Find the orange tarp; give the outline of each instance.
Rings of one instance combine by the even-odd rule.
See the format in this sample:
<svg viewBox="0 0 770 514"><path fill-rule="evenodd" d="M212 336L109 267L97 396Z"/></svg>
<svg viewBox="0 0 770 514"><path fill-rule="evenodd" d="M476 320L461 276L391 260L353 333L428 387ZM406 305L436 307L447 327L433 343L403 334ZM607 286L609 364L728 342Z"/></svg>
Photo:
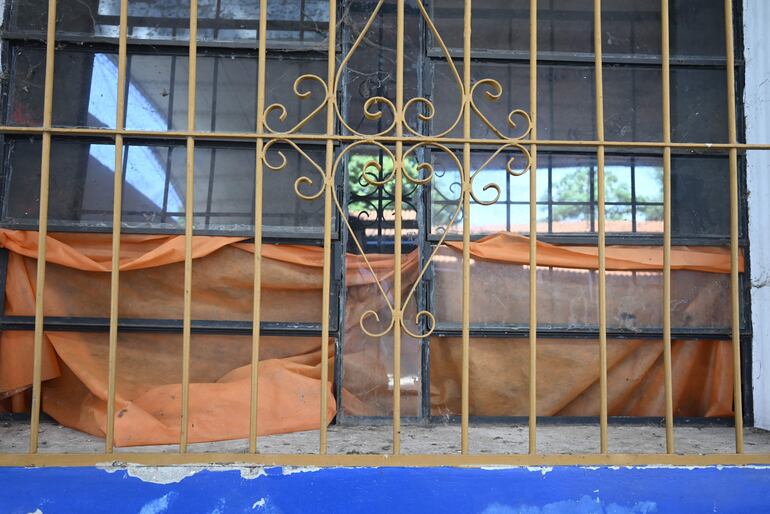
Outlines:
<svg viewBox="0 0 770 514"><path fill-rule="evenodd" d="M116 445L176 443L179 435L181 356L181 334L140 332L120 332L118 347ZM248 434L251 336L192 334L190 408L191 442L243 438ZM107 386L107 333L46 332L43 360L43 409L61 423L98 435L104 435ZM259 434L267 434L318 428L320 401L320 342L317 338L263 337L259 365ZM348 414L387 415L390 408L388 378L390 339L365 336L358 323L363 312L372 309L386 321L385 303L362 256L348 255L343 404ZM46 316L108 317L111 236L96 234L54 234L47 237L47 276L44 300ZM181 319L184 242L183 236L125 235L121 241L120 316L127 318ZM253 247L241 237L193 237L193 319L251 321ZM262 245L262 321L321 322L322 248L292 245ZM596 396L595 342L544 340L539 348L538 396L543 415L592 414ZM478 340L471 354L472 414L518 415L526 398L527 379L518 368L527 361L527 348L515 340ZM674 343L678 412L688 415L726 415L730 412L731 371L723 343L682 342ZM613 411L633 415L657 415L661 396L660 346L646 341L610 341L611 389L616 400ZM0 246L10 250L6 290L6 315L34 315L36 232L0 230ZM32 382L32 332L6 330L0 340L0 409L23 409L23 392ZM451 339L431 338L431 401L435 413L457 410L458 345ZM514 269L529 264L529 239L513 234L497 234L471 244L472 258ZM672 251L672 268L686 272L724 274L730 271L729 251L721 248L679 248ZM597 268L596 248L559 246L538 242L538 265L577 270L592 270ZM607 270L661 270L662 254L659 247L607 247ZM393 256L372 254L367 258L389 296L392 292ZM417 252L404 258L404 296L417 276ZM406 338L402 359L413 363L419 342ZM404 399L405 416L416 406L416 395ZM329 419L335 414L335 401L328 383Z"/></svg>

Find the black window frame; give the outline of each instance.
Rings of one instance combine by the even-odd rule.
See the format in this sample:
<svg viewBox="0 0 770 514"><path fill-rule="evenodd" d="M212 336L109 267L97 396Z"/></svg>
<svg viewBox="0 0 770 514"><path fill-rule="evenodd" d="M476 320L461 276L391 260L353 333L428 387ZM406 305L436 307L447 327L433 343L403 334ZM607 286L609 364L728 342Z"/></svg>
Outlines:
<svg viewBox="0 0 770 514"><path fill-rule="evenodd" d="M344 253L350 241L337 215L332 230L333 245L330 332L335 341L334 391L337 402L337 422L365 422L371 418L345 415L342 405L344 342L345 280ZM750 289L747 283L749 260L746 257L746 269L741 278L741 307L744 323L741 333L742 370L745 422L753 424L751 378L751 324L745 322L751 319ZM422 265L427 261L438 237L430 233L430 186L417 188L418 207L416 225L419 234L416 243ZM254 41L210 41L198 40L199 56L256 56L256 46ZM46 316L45 330L80 331L109 331L109 318L59 317ZM118 329L127 332L182 332L182 319L135 319L119 318ZM421 411L417 419L443 423L444 419L431 416L430 393L430 337L421 342ZM261 322L261 335L321 337L321 323L281 323ZM430 92L432 85L432 64L445 57L429 45L431 35L421 19L421 51L422 68L418 88ZM251 322L192 320L192 333L250 335L253 330ZM117 51L117 39L94 36L65 35L56 37L64 49L69 45L94 51L107 48ZM739 157L740 217L740 246L747 257L749 253L745 157ZM187 47L184 41L128 39L129 50L156 51L186 55ZM3 31L1 50L4 63L8 63L15 45L41 45L40 33ZM498 327L471 327L471 337L528 338L528 327L523 325L502 325ZM607 233L607 245L643 245L663 246L663 234L619 234ZM472 51L472 62L525 63L530 59L528 53L493 51ZM562 234L538 233L538 240L559 244L596 244L598 240L596 233ZM314 55L325 60L326 50L323 44L303 47L293 44L280 46L268 42L268 54ZM540 338L596 338L599 329L571 329L544 327L536 330ZM604 65L627 67L660 65L654 58L642 55L607 55L604 60ZM552 53L538 57L541 64L583 65L593 62L593 55ZM418 309L433 311L435 279L430 271L419 286L417 295ZM724 59L701 58L692 60L677 56L671 59L672 70L680 68L709 69L720 66ZM714 330L673 330L672 338L701 338L725 340L730 338L729 328ZM0 330L34 330L34 316L6 316L1 308ZM673 236L673 245L728 245L730 236L698 237ZM265 235L264 243L322 245L320 238L301 237L288 233L284 235ZM653 341L662 337L661 330L633 331L609 331L608 338L647 338ZM4 306L8 251L0 252L0 306ZM634 151L608 151L606 156L659 157L662 149ZM346 207L351 199L346 173L337 173L337 190ZM0 187L5 191L8 166L6 138L29 136L4 134L2 138L3 172L0 176ZM734 15L738 53L743 50L741 8L738 4ZM459 327L437 325L432 337L457 337L460 333ZM209 139L212 145L252 148L254 144L213 137ZM110 232L104 228L48 226L50 231ZM344 53L350 45L349 27L341 22L337 28L344 34L337 51ZM182 233L181 229L126 229L122 233ZM738 98L742 98L744 61L739 57L736 62L738 82ZM738 101L738 137L744 136L743 103ZM231 232L196 230L195 235L238 235ZM9 112L7 89L1 103L4 116ZM126 137L126 144L147 143L148 139ZM77 137L79 141L110 142L110 139ZM673 149L673 156L691 156L691 151ZM34 230L37 225L14 225L6 228ZM588 148L568 152L595 155L595 150ZM149 141L158 144L168 144L171 139L164 137ZM7 21L12 1L6 4L3 18ZM343 85L339 93L344 100L350 98ZM495 416L473 421L500 421ZM461 52L453 51L452 58L462 58ZM184 144L183 139L175 138L179 146ZM308 146L325 144L307 141ZM438 0L429 1L430 13L434 3ZM340 0L345 4L356 0ZM701 158L713 154L697 154Z"/></svg>

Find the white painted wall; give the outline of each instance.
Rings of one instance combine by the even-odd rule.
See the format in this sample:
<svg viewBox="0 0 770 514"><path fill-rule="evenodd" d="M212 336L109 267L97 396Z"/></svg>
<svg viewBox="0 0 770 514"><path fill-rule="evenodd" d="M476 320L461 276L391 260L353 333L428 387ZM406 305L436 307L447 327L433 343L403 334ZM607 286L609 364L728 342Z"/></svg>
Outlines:
<svg viewBox="0 0 770 514"><path fill-rule="evenodd" d="M755 426L770 429L770 151L754 151L747 154L747 177L749 196L749 225L753 343L753 385ZM748 143L770 143L770 34L768 30L770 23L770 3L766 0L744 0L744 27L746 74L745 94L746 136Z"/></svg>

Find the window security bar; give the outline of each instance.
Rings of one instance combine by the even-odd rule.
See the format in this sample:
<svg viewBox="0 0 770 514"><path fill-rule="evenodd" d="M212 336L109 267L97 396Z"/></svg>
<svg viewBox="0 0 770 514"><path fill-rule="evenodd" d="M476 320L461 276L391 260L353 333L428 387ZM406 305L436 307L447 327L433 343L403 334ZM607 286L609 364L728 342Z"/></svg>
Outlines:
<svg viewBox="0 0 770 514"><path fill-rule="evenodd" d="M327 456L329 358L330 316L321 317L321 397L318 455L275 455L259 454L257 418L260 346L260 331L252 331L249 453L196 455L188 452L189 434L190 346L191 334L193 216L185 216L185 232L181 434L178 454L120 454L120 460L157 464L218 461L272 464L369 465L596 463L609 464L682 463L692 464L770 462L770 455L744 455L740 333L739 242L739 151L770 150L770 144L742 144L737 139L733 0L725 0L728 142L719 144L673 142L671 135L671 99L668 0L661 0L663 141L610 141L605 139L601 0L594 0L594 67L596 107L596 139L583 141L538 139L537 114L538 46L538 1L530 0L529 109L514 109L507 115L507 130L497 126L484 115L480 103L499 99L504 87L495 78L472 79L472 0L463 2L463 52L459 56L447 48L422 0L415 0L421 17L441 51L461 97L451 128L432 135L409 123L408 111L422 109L419 119L428 123L437 110L431 99L407 96L405 88L405 0L396 0L395 97L371 96L362 107L367 120L391 119L375 133L362 132L348 122L339 98L344 70L386 2L379 0L348 52L338 58L337 27L339 13L334 0L328 6L327 68L325 76L309 73L296 77L293 93L315 105L309 113L287 130L272 129L268 120L285 116L288 107L278 102L266 106L267 16L259 17L256 131L252 132L199 132L196 126L196 89L198 22L198 0L190 0L187 129L170 131L126 130L125 125L128 28L128 0L120 1L116 128L66 128L53 126L57 0L49 0L46 47L43 119L40 127L1 126L0 133L41 135L42 140L37 274L34 325L34 350L31 425L28 455L0 455L1 465L46 465L79 464L115 458L114 445L120 272L121 221L124 180L123 145L126 138L182 139L187 147L185 213L194 211L195 143L205 140L243 141L255 144L254 262L252 327L261 326L261 260L263 201L263 174L287 168L287 152L297 153L311 169L312 175L301 175L294 184L294 191L301 200L323 200L323 262L322 313L331 312L334 216L347 227L351 243L360 251L390 312L385 329L370 329L372 320L381 321L376 310L365 311L356 322L371 337L393 336L392 376L401 376L401 338L427 339L439 325L430 310L419 310L416 321L424 330L415 333L405 309L418 293L418 285L447 237L447 230L419 269L418 278L405 297L387 295L349 221L335 181L346 158L356 147L375 147L394 163L384 178L382 164L373 159L364 164L360 179L373 188L393 187L394 291L402 291L403 185L428 186L435 176L431 163L420 163L420 155L427 150L443 154L460 170L460 197L451 212L449 225L462 220L462 316L459 334L462 340L461 447L460 455L417 456L401 454L401 380L392 380L392 455ZM52 137L60 135L113 137L115 143L109 343L109 383L105 453L94 455L38 454L44 326L44 299ZM545 455L537 452L537 235L538 231L536 179L538 149L555 146L580 147L596 151L598 271L598 329L600 373L599 455ZM731 335L733 354L735 453L728 455L676 455L672 383L671 263L672 237L671 161L673 149L727 151L729 158ZM608 445L606 210L605 166L607 148L649 148L663 151L663 345L664 351L666 454L652 455L612 455ZM471 323L471 204L490 205L500 200L501 190L495 183L483 184L481 171L497 156L516 153L504 170L511 176L529 175L529 378L528 455L482 456L469 453L469 383ZM311 141L325 144L324 162L310 156L300 144ZM489 148L492 156L481 165L471 166L472 149ZM493 136L487 138L472 137L472 120L481 121ZM315 118L324 119L324 133L299 132ZM477 189L492 191L493 200L478 198ZM419 174L411 173L408 160L417 160ZM260 0L260 13L268 13L267 0ZM312 95L309 86L319 87L323 95ZM449 134L455 129L463 131L461 136ZM447 145L460 145L456 153Z"/></svg>

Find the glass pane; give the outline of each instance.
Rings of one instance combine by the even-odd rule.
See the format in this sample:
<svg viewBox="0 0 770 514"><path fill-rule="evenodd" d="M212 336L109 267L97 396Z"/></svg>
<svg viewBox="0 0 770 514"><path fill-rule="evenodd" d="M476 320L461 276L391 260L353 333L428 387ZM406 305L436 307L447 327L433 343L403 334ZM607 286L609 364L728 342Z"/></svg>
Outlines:
<svg viewBox="0 0 770 514"><path fill-rule="evenodd" d="M569 339L539 338L537 350L537 416L598 416L600 407L599 374L599 342L595 339ZM470 341L470 416L527 416L529 401L529 342L525 339L475 338ZM710 340L674 340L672 344L673 380L675 391L673 411L676 417L727 417L732 415L732 381L721 371L732 367L730 341ZM652 339L609 339L606 347L610 372L608 376L608 412L610 416L665 416L662 340ZM461 410L460 388L462 367L462 346L459 338L434 338L431 342L431 407L433 416L459 415ZM587 440L565 442L553 432L540 433L537 441L549 451L574 452L577 444L588 453L599 452L598 427L592 427L586 434ZM663 452L664 434L655 434ZM634 447L627 450L638 452L640 448Z"/></svg>
<svg viewBox="0 0 770 514"><path fill-rule="evenodd" d="M115 128L117 90L117 56L113 54L94 53L81 49L56 51L53 98L53 125L58 126L104 127ZM42 48L14 47L13 51L9 97L8 123L13 125L32 126L42 125L44 101L43 95L45 75L45 52Z"/></svg>
<svg viewBox="0 0 770 514"><path fill-rule="evenodd" d="M728 159L724 157L675 157L672 162L672 231L674 235L684 236L693 235L704 235L725 236L729 235L729 175Z"/></svg>
<svg viewBox="0 0 770 514"><path fill-rule="evenodd" d="M198 40L227 42L256 41L259 16L259 0L198 0ZM324 42L328 30L328 0L268 0L268 40L291 42ZM128 35L129 39L172 40L185 41L189 39L189 0L129 0L128 11ZM91 36L117 38L119 34L120 0L60 0L57 4L57 32L64 35ZM10 30L40 32L46 32L48 0L17 0L12 3Z"/></svg>
<svg viewBox="0 0 770 514"><path fill-rule="evenodd" d="M595 140L595 88L594 71L592 67L574 66L538 66L538 137L542 139L567 140Z"/></svg>
<svg viewBox="0 0 770 514"><path fill-rule="evenodd" d="M672 139L677 142L692 142L701 143L705 142L722 143L727 143L727 110L726 71L715 69L676 69L672 69L671 80Z"/></svg>
<svg viewBox="0 0 770 514"><path fill-rule="evenodd" d="M192 320L252 322L253 269L254 259L253 253L236 246L225 246L203 257L196 257L193 264L192 283L195 300L192 305ZM321 297L322 267L304 266L277 259L264 259L261 308L262 322L321 323ZM184 262L179 262L120 271L120 317L136 319L168 319L181 320L183 316L183 300ZM110 273L80 270L50 262L46 267L45 316L108 318L110 306ZM109 251L111 240L109 234L60 234L52 233L52 237L81 250L86 246L89 251ZM160 246L164 241L146 241L138 246L132 245L138 240L127 238L123 251L131 259L137 256L136 248L145 254ZM34 285L36 259L21 256L23 266L13 268L13 274L21 271L27 275L17 280L22 284ZM5 311L7 315L34 316L32 304L16 303ZM313 252L311 247L301 247L297 252Z"/></svg>
<svg viewBox="0 0 770 514"><path fill-rule="evenodd" d="M592 67L539 65L538 74L538 136L542 139L590 140L595 138L595 95L594 72ZM496 101L491 101L484 92L496 92L485 85L478 86L474 99L481 112L505 136L517 136L523 133L526 125L520 117L513 117L518 127L512 128L508 122L508 114L516 109L529 110L529 66L518 64L499 64L486 63L473 65L474 80L491 79L497 80L502 87L502 97ZM432 132L439 135L454 125L461 104L459 90L450 67L442 61L437 61L434 66L433 85L433 100L436 106L436 115L432 123ZM475 112L472 116L472 137L497 138L495 134ZM462 136L462 125L460 122L449 135Z"/></svg>
<svg viewBox="0 0 770 514"><path fill-rule="evenodd" d="M506 325L527 325L529 318L529 306L526 292L529 286L529 265L498 261L473 255L471 267L471 321L478 328ZM538 325L545 329L598 329L598 272L594 269L563 268L538 266ZM657 270L641 271L625 271L609 270L607 274L607 325L612 330L659 330L662 326L662 272ZM677 269L672 272L672 326L676 329L727 329L731 322L729 309L723 309L723 300L729 293L729 274ZM456 301L462 294L462 253L460 248L441 247L435 262L434 311L439 324L458 327L462 319L461 302ZM662 263L662 246L637 248L636 252ZM512 255L520 248L521 242L501 240L498 245L508 244ZM686 247L682 251L700 252L699 247ZM506 246L496 246L497 251Z"/></svg>
<svg viewBox="0 0 770 514"><path fill-rule="evenodd" d="M670 36L672 48L672 55L725 57L724 4L723 0L674 0L670 6L671 26Z"/></svg>
<svg viewBox="0 0 770 514"><path fill-rule="evenodd" d="M52 148L49 222L51 226L67 227L84 226L107 229L111 226L114 159L114 146L105 144L81 143L63 139L54 141ZM168 229L179 233L184 227L186 152L185 146L151 145L147 146L128 144L124 153L125 178L122 221L126 229ZM201 145L196 145L195 196L195 228L201 230L216 230L248 235L253 234L255 149L250 145L233 147ZM264 230L266 235L286 235L316 237L322 232L322 201L308 201L297 198L293 184L300 175L314 177L315 170L293 151L283 149L288 161L285 171L265 171L263 209ZM15 139L6 141L10 174L6 188L4 222L12 226L36 224L39 208L40 141L35 139ZM323 151L306 147L306 152L318 162L322 162Z"/></svg>
<svg viewBox="0 0 770 514"><path fill-rule="evenodd" d="M630 141L662 141L662 111L661 74L658 68L640 68L624 66L604 66L604 94L605 136L607 140ZM680 121L676 117L672 122L676 124Z"/></svg>
<svg viewBox="0 0 770 514"><path fill-rule="evenodd" d="M511 50L522 52L529 52L529 0L481 0L474 2L472 17L473 47L478 49ZM592 52L592 25L593 19L592 2L588 0L551 0L547 2L541 2L538 11L538 47L541 52ZM435 23L446 45L455 48L463 48L463 0L450 0L437 3L434 8Z"/></svg>
<svg viewBox="0 0 770 514"><path fill-rule="evenodd" d="M347 165L349 194L348 203L348 222L352 231L348 245L348 251L359 253L357 242L365 252L385 254L394 252L395 231L395 182L392 178L393 170L393 160L389 154L374 146L358 146L349 152ZM406 252L414 249L418 241L418 222L417 215L420 198L420 186L404 179L402 185L402 250ZM410 176L418 178L422 176L415 158L408 158L406 162L407 172ZM375 182L385 182L380 185Z"/></svg>
<svg viewBox="0 0 770 514"><path fill-rule="evenodd" d="M374 19L356 51L351 55L342 75L338 90L346 90L348 97L339 109L346 123L344 131L353 131L368 135L383 133L392 127L394 122L393 109L385 102L377 100L368 108L370 113L380 111L381 115L373 119L365 114L366 100L383 97L394 103L396 95L396 66L394 53L396 46L396 15L394 5L386 3ZM423 95L419 81L422 67L420 17L416 9L409 8L406 13L404 41L404 98L408 100ZM351 42L357 40L378 3L372 0L360 0L349 4L346 22L349 28L349 38ZM419 104L407 110L406 121L413 130L423 133L417 115L423 112L423 106Z"/></svg>
<svg viewBox="0 0 770 514"><path fill-rule="evenodd" d="M603 51L607 55L660 55L661 26L660 3L646 0L614 0L602 4ZM670 29L671 53L675 56L703 56L721 58L725 56L723 6L722 0L670 0ZM540 53L553 52L569 54L593 52L593 2L589 0L551 0L538 2L538 49ZM473 5L472 22L473 48L523 53L529 52L529 0L474 0ZM452 48L463 48L463 0L446 0L433 5L433 16L441 37L446 45ZM433 46L439 48L434 39Z"/></svg>
<svg viewBox="0 0 770 514"><path fill-rule="evenodd" d="M393 263L392 255L376 254L377 249L367 255L373 263L382 292L372 272L364 263L360 253L347 254L346 325L342 380L342 386L346 392L342 404L345 414L351 416L391 416L393 411L393 391L395 380L399 380L401 391L401 416L419 416L421 409L422 384L421 355L422 344L420 340L402 331L400 376L395 376L393 366L393 332L388 330L388 325L392 318L388 305L394 296ZM414 298L407 302L408 293L417 277L417 259L410 259L419 251L415 249L412 254L404 259L404 265L402 301L404 306L404 325L413 334L424 333L425 327L413 322L418 311ZM372 316L366 312L376 312L378 319Z"/></svg>
<svg viewBox="0 0 770 514"><path fill-rule="evenodd" d="M594 233L598 230L597 219L598 179L595 154L550 153L542 151L538 156L537 187L539 233ZM699 157L675 156L672 160L672 232L675 237L696 237L725 236L729 234L729 188L727 159L722 156ZM609 154L605 159L605 174L606 229L608 233L663 233L663 171L661 158L650 156L626 156ZM471 225L473 234L489 234L504 230L527 233L529 229L529 175L514 177L505 172L505 164L510 157L519 157L513 152L503 152L489 163L474 181L474 191L480 201L490 202L497 197L494 187L501 189L495 205L485 206L472 201ZM431 219L433 236L442 233L455 216L449 228L451 234L460 234L462 229L462 213L455 215L460 197L460 175L454 160L440 152L434 152L431 156L435 172L431 187ZM473 152L472 165L477 167L492 155L487 152Z"/></svg>
<svg viewBox="0 0 770 514"><path fill-rule="evenodd" d="M605 136L611 140L634 141L662 141L662 111L661 74L657 68L634 68L623 66L607 66L605 70ZM727 142L726 73L722 70L673 67L671 76L672 139L679 142Z"/></svg>
<svg viewBox="0 0 770 514"><path fill-rule="evenodd" d="M53 111L53 124L59 126L98 127L114 128L117 104L117 55L113 53L91 52L71 47L56 52ZM130 54L127 63L128 77L126 129L151 131L182 130L187 129L187 57L183 55ZM256 124L257 57L228 55L198 57L197 85L196 128L201 131L254 132ZM325 61L281 57L268 60L267 104L282 103L287 109L286 118L282 123L275 112L266 120L274 130L284 131L297 124L323 101L323 92L316 82L306 81L301 86L312 94L306 99L297 98L292 89L296 78L305 73L324 74ZM31 126L42 124L45 57L42 49L16 47L14 51L9 103L9 124ZM325 116L317 115L304 124L303 131L323 132Z"/></svg>

